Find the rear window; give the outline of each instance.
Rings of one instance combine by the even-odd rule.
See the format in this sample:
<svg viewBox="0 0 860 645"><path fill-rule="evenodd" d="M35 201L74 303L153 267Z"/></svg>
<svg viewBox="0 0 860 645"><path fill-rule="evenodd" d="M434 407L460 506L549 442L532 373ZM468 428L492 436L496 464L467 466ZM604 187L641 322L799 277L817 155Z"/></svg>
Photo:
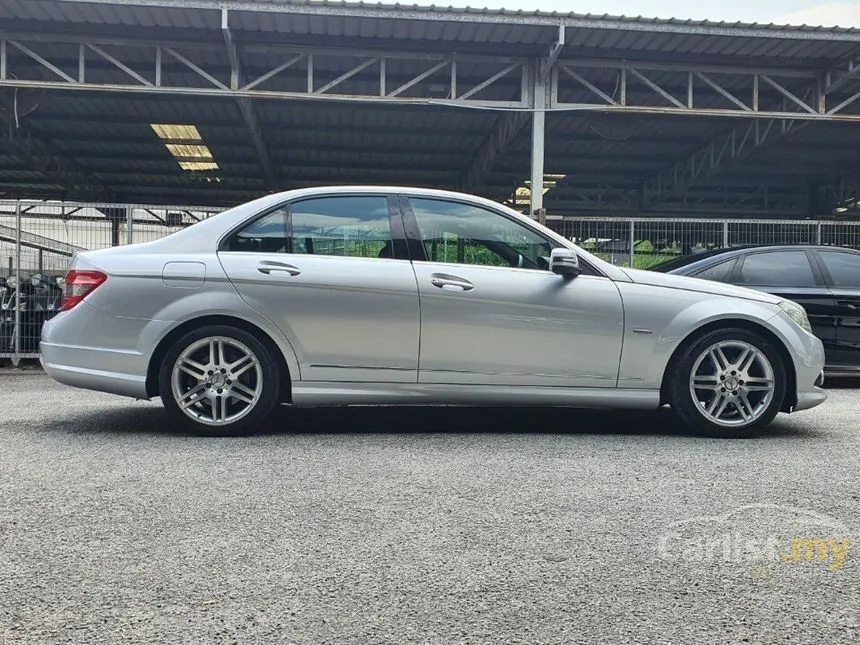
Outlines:
<svg viewBox="0 0 860 645"><path fill-rule="evenodd" d="M833 251L821 251L820 256L825 266L831 277L832 281L834 287L839 287L860 288L860 255Z"/></svg>

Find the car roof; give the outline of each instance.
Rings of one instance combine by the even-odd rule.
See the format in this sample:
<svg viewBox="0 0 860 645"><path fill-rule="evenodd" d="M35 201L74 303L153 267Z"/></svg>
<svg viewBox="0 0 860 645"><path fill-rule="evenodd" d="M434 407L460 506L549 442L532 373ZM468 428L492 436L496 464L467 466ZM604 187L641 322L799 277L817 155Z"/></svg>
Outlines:
<svg viewBox="0 0 860 645"><path fill-rule="evenodd" d="M672 259L654 267L655 271L668 273L682 269L690 270L712 264L751 252L765 252L803 249L808 250L837 250L856 254L860 254L857 249L839 246L791 244L787 245L748 245L725 248L713 249Z"/></svg>

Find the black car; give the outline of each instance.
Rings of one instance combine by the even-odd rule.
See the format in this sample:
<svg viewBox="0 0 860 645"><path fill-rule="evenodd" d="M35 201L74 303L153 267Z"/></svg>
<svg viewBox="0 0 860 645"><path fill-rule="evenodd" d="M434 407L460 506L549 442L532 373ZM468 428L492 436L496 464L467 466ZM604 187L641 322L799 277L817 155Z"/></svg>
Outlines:
<svg viewBox="0 0 860 645"><path fill-rule="evenodd" d="M791 246L760 246L711 250L674 259L652 269L656 271L718 281L765 291L794 301L805 307L814 332L823 342L826 354L825 372L831 376L860 376L860 251L840 247L795 245Z"/></svg>

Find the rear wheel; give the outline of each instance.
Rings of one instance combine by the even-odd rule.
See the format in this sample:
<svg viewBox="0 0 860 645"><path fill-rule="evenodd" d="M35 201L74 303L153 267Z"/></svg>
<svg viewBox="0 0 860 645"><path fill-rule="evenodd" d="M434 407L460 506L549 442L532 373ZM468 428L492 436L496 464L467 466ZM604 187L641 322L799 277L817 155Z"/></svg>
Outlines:
<svg viewBox="0 0 860 645"><path fill-rule="evenodd" d="M164 406L171 415L187 431L206 436L222 436L242 434L252 431L269 417L277 403L280 377L277 364L270 350L251 333L230 326L214 325L192 331L180 338L168 351L159 373L159 387Z"/></svg>
<svg viewBox="0 0 860 645"><path fill-rule="evenodd" d="M733 328L709 332L686 347L670 367L667 395L670 405L686 426L698 434L723 437L744 437L753 435L772 422L782 406L786 391L786 369L780 354L770 341L761 335L745 329Z"/></svg>

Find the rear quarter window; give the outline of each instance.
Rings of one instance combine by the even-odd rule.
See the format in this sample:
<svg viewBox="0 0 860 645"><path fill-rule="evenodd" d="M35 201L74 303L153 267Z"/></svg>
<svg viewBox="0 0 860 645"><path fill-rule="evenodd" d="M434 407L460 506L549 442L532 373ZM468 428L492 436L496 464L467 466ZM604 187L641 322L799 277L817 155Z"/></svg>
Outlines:
<svg viewBox="0 0 860 645"><path fill-rule="evenodd" d="M733 268L736 262L736 258L732 258L713 265L693 274L693 276L701 279L705 279L722 282L729 282Z"/></svg>

